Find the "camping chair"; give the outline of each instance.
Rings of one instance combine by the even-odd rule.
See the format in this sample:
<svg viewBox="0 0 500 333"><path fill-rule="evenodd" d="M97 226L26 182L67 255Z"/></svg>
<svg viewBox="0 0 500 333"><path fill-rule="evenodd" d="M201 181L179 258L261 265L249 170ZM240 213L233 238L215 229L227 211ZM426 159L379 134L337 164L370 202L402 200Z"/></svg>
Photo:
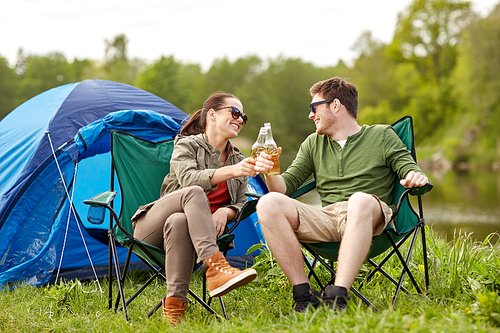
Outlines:
<svg viewBox="0 0 500 333"><path fill-rule="evenodd" d="M425 233L425 223L421 196L432 189L431 183L419 188L405 189L397 179L393 192L393 202L397 205L392 217L396 227L396 231L392 226L388 225L382 234L373 238L372 244L368 255L367 260L374 268L366 277L359 287L360 288L369 281L376 273L380 273L397 287L391 304L395 305L400 291L409 292L403 285L404 277L408 275L417 292L421 295L422 291L410 269L410 263L417 238L419 233L421 234L426 291L429 286L429 281ZM332 266L332 262L336 261L338 253L340 242L332 242L330 243L304 243L300 244L313 256L312 263L304 254L304 261L309 270L309 278L313 277L323 290L325 285L321 282L315 269L318 262L331 274L331 279L326 285L334 283L335 271ZM399 137L411 152L412 157L416 162L412 117L405 116L392 125ZM394 278L381 267L394 255L399 259L402 269L399 279ZM300 187L291 197L297 198L315 187L314 178ZM355 288L350 290L365 303L378 311L374 305ZM408 194L417 197L419 214L415 212L408 199ZM401 252L401 246L408 240L412 240L405 258ZM387 251L391 249L388 253L378 264L372 259Z"/></svg>
<svg viewBox="0 0 500 333"><path fill-rule="evenodd" d="M111 277L113 273L112 266L116 276L119 292L114 307L116 312L120 301L126 319L128 320L127 307L146 287L158 277L166 281L165 270L165 253L163 248L159 248L138 240L134 238L131 217L140 206L158 199L163 178L170 171L170 160L174 146L174 140L154 142L139 138L121 131L112 131L111 136L111 148L112 166L110 190L83 202L90 205L88 218L91 223L102 223L107 209L110 213L108 234L109 252L109 309L113 306ZM125 300L123 287L125 277L127 273L132 253L139 257L154 273L129 299ZM249 201L237 216L236 221L226 233L217 239L217 243L221 251L226 255L234 238L233 231L241 221L250 215L255 209L256 202ZM196 295L193 291L189 290L189 295L204 307L212 314L217 314L210 305L212 298L206 299L206 283L204 275L203 288L203 299ZM116 243L129 248L123 272L121 272L116 249ZM121 194L121 206L119 217L113 206L113 200L117 194L115 190L115 176L118 181ZM227 318L222 298L218 297L222 313ZM161 301L149 312L148 317L152 315L161 305ZM196 264L193 270L198 269L202 264Z"/></svg>

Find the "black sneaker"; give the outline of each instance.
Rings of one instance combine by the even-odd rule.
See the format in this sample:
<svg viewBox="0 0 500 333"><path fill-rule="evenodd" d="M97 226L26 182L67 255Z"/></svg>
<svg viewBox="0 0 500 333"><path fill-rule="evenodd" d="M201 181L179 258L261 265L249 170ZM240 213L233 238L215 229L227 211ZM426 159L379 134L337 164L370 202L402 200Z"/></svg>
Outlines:
<svg viewBox="0 0 500 333"><path fill-rule="evenodd" d="M336 312L344 311L347 306L348 301L350 301L350 296L348 291L346 288L332 285L328 285L324 290L321 296L323 302L330 310L334 310Z"/></svg>
<svg viewBox="0 0 500 333"><path fill-rule="evenodd" d="M320 292L310 288L309 284L302 284L293 286L293 295L294 303L293 307L296 312L303 313L311 306L316 309L321 303L321 299L320 301L321 294Z"/></svg>

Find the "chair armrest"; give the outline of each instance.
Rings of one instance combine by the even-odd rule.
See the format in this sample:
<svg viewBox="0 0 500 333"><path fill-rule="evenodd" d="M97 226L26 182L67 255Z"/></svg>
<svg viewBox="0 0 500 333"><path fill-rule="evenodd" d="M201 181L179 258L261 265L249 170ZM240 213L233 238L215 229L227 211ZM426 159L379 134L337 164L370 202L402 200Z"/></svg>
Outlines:
<svg viewBox="0 0 500 333"><path fill-rule="evenodd" d="M245 203L245 204L240 211L233 222L230 223L234 223L229 230L228 233L232 233L237 226L238 226L241 221L247 218L255 212L256 212L256 205L258 201L259 200L250 200ZM263 195L248 192L247 195L250 194L249 196L254 197L260 197Z"/></svg>
<svg viewBox="0 0 500 333"><path fill-rule="evenodd" d="M407 189L403 192L399 198L398 202L395 209L393 213L393 217L397 215L400 209L404 199L409 194L413 196L420 196L430 191L433 187L433 185L429 183L427 183L427 184L421 187L416 187Z"/></svg>
<svg viewBox="0 0 500 333"><path fill-rule="evenodd" d="M299 197L312 190L316 187L316 183L314 178L307 181L300 186L290 197L292 198L296 198Z"/></svg>
<svg viewBox="0 0 500 333"><path fill-rule="evenodd" d="M427 184L421 187L417 187L411 188L411 190L409 192L410 195L415 196L419 196L423 195L428 192L433 188L433 185L429 183L427 183Z"/></svg>
<svg viewBox="0 0 500 333"><path fill-rule="evenodd" d="M250 192L246 192L245 195L249 197L257 198L261 198L264 194L259 194Z"/></svg>
<svg viewBox="0 0 500 333"><path fill-rule="evenodd" d="M116 191L108 191L99 194L87 200L84 200L83 203L94 207L102 206L106 206L116 197L117 193Z"/></svg>

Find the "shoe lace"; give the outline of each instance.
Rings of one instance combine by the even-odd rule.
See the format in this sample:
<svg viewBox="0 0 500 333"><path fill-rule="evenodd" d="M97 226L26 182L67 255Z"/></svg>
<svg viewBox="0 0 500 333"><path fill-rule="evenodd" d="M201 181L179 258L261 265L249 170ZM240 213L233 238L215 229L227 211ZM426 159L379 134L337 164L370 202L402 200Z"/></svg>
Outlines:
<svg viewBox="0 0 500 333"><path fill-rule="evenodd" d="M215 267L215 269L222 272L223 273L233 274L239 270L229 265L229 263L225 260L220 261L222 262L211 262L210 265L214 267Z"/></svg>
<svg viewBox="0 0 500 333"><path fill-rule="evenodd" d="M164 317L170 321L173 325L177 325L179 323L183 316L185 311L185 307L178 309L163 309L163 313Z"/></svg>

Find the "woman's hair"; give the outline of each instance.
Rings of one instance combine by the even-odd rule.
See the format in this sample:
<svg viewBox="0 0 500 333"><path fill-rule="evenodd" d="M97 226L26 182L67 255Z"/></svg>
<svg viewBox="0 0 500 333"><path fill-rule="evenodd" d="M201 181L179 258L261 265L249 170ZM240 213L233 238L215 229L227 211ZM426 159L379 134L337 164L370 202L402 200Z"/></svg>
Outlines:
<svg viewBox="0 0 500 333"><path fill-rule="evenodd" d="M180 135L186 136L199 134L205 132L207 123L207 113L210 109L214 109L214 110L223 106L227 98L232 98L239 99L232 94L221 92L217 92L210 95L204 103L203 108L195 112L190 118L180 131Z"/></svg>

